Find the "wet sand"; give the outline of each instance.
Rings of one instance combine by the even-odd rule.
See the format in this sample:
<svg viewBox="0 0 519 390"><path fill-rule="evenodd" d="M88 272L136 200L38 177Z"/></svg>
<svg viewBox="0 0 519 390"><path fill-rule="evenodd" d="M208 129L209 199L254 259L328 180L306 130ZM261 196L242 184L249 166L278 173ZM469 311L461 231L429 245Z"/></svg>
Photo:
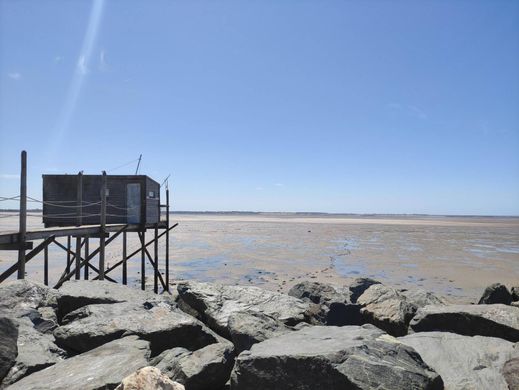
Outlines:
<svg viewBox="0 0 519 390"><path fill-rule="evenodd" d="M519 218L477 217L365 216L338 216L279 214L172 214L171 221L180 223L171 233L170 249L171 279L193 279L231 284L257 285L274 291L286 291L295 283L304 279L337 283L358 276L369 276L403 288L417 286L449 297L454 301L474 301L480 296L484 287L495 282L501 282L509 286L519 284ZM55 246L50 249L51 282L57 280L65 265L66 254ZM39 255L27 265L28 278L42 281L42 256ZM107 249L107 263L112 264L120 259L121 240L115 240ZM16 252L1 251L0 256L0 273L16 261ZM140 258L136 257L129 261L130 282L136 284L139 278ZM0 218L0 231L16 230L17 220L13 218ZM129 234L129 252L139 246L136 234ZM29 228L41 228L41 220L31 217ZM163 263L164 242L158 249ZM91 248L96 248L97 240L92 239ZM147 275L152 275L152 270L148 266ZM113 275L120 278L119 269Z"/></svg>

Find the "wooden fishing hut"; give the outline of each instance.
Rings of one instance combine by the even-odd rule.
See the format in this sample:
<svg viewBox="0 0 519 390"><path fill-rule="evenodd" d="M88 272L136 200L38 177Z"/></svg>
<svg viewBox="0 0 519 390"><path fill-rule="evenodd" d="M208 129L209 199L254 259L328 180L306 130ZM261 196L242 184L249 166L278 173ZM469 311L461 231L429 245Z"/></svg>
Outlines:
<svg viewBox="0 0 519 390"><path fill-rule="evenodd" d="M87 281L92 271L96 274L93 279L116 281L108 275L118 268L122 269L122 283L127 284L127 262L140 254L141 265L140 274L141 287L144 291L146 284L146 262L153 266L154 292L159 293L159 281L163 291L169 291L169 232L179 224L170 225L169 190L166 179L166 203L161 205L160 199L161 185L150 177L143 175L108 175L104 172L100 175L85 175L81 172L76 175L43 175L43 195L42 200L27 197L27 155L24 150L21 155L20 195L8 199L20 199L19 232L0 233L0 250L18 250L18 262L10 267L0 275L0 283L17 271L18 279L24 279L26 275L25 264L43 251L44 283L49 285L48 264L48 248L52 243L65 251L67 257L64 271L54 287L58 288L66 281L73 277L78 281L82 276ZM37 216L27 213L27 201L42 203L43 212L41 215L45 229L27 230L27 217ZM105 267L105 247L122 235L121 259L109 267ZM127 237L129 233L137 233L141 247L128 254ZM164 271L161 271L161 260L159 256L159 239L165 235ZM149 229L153 231L152 239L146 242L146 233ZM97 247L90 246L92 238L100 240ZM60 237L67 237L66 246L56 239ZM96 268L93 259L98 256L98 264ZM34 247L33 241L44 240ZM71 246L75 238L75 251Z"/></svg>

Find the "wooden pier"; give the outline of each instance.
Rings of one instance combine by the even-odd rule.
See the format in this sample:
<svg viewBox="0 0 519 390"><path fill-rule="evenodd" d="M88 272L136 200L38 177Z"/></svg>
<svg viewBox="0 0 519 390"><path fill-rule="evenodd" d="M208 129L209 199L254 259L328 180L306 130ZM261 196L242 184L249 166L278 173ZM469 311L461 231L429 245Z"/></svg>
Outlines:
<svg viewBox="0 0 519 390"><path fill-rule="evenodd" d="M127 209L107 202L107 174L103 172L98 202L84 202L83 197L83 172L78 173L76 206L68 204L61 206L72 209L73 213L56 215L60 218L73 218L74 226L53 227L33 230L27 230L27 203L28 199L27 192L27 154L22 150L21 159L19 231L0 233L0 250L18 250L18 261L0 275L0 284L16 272L18 279L24 279L26 275L25 265L43 251L43 277L45 286L49 284L49 267L48 250L50 245L55 245L63 250L66 255L65 268L54 288L58 288L66 281L72 279L89 279L93 271L93 279L117 282L109 275L119 268L122 272L122 283L127 285L128 277L127 262L140 254L141 268L140 277L142 290L146 289L146 262L153 266L154 293L162 291L169 292L169 234L178 224L169 225L169 189L166 185L166 204L160 204L160 186L158 197L158 216L154 223L148 223L145 217L140 219L140 223L107 223L107 208ZM105 255L106 249L118 236L122 236L121 259L109 267L105 267ZM84 208L94 204L100 204L99 214L89 214L86 218L99 217L99 224L82 225ZM138 234L140 247L129 254L127 249L128 234ZM165 241L165 252L164 265L160 264L158 249L159 241L163 236ZM99 238L99 246L93 250L90 245L90 238ZM40 202L45 206L60 207L59 200L50 203L44 200ZM56 240L61 237L67 237L67 244L65 245ZM146 242L146 234L148 230L152 230L152 238ZM135 212L131 209L132 215L128 219L135 218ZM43 241L34 247L33 241ZM165 220L160 219L164 208ZM126 215L112 215L119 219ZM71 247L75 239L75 249ZM131 178L141 178L135 175Z"/></svg>

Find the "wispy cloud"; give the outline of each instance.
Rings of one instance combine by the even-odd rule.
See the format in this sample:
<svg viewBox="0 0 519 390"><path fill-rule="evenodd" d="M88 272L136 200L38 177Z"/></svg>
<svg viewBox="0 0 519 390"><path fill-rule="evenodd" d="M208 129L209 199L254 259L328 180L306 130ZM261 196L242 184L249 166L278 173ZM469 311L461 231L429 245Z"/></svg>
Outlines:
<svg viewBox="0 0 519 390"><path fill-rule="evenodd" d="M22 76L19 72L11 72L13 73L8 73L8 77L11 79L15 80L19 80L23 77Z"/></svg>
<svg viewBox="0 0 519 390"><path fill-rule="evenodd" d="M82 56L80 56L77 63L77 68L76 66L77 72L81 75L86 75L88 72L89 71L86 63L86 58L83 54Z"/></svg>
<svg viewBox="0 0 519 390"><path fill-rule="evenodd" d="M58 55L54 57L54 61L56 64L61 63L64 59L64 57L59 55Z"/></svg>
<svg viewBox="0 0 519 390"><path fill-rule="evenodd" d="M279 187L283 187L285 185L282 183L275 183L275 186Z"/></svg>
<svg viewBox="0 0 519 390"><path fill-rule="evenodd" d="M256 188L257 191L262 191L264 188L260 186L259 186L257 187Z"/></svg>
<svg viewBox="0 0 519 390"><path fill-rule="evenodd" d="M75 111L88 70L88 65L90 61L96 40L102 18L104 6L104 0L94 0L92 6L89 18L88 23L72 80L70 84L68 94L63 106L54 131L50 138L53 143L47 150L50 159L53 159L61 145L62 140L69 127L70 123Z"/></svg>
<svg viewBox="0 0 519 390"><path fill-rule="evenodd" d="M108 70L108 65L106 61L106 53L104 49L100 51L99 58L99 69L100 71L104 71Z"/></svg>
<svg viewBox="0 0 519 390"><path fill-rule="evenodd" d="M387 109L394 113L398 113L409 116L416 117L422 119L427 119L428 117L427 113L419 107L415 105L404 104L398 103L390 103L386 105Z"/></svg>
<svg viewBox="0 0 519 390"><path fill-rule="evenodd" d="M0 174L0 179L4 179L8 180L15 179L19 179L20 177L20 175L18 174Z"/></svg>

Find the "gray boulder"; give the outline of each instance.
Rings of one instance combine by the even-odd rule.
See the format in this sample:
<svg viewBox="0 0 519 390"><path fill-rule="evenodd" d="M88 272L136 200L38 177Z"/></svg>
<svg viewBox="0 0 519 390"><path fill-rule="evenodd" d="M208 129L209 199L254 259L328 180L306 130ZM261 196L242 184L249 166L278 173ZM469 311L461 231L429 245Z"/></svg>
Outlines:
<svg viewBox="0 0 519 390"><path fill-rule="evenodd" d="M129 336L109 343L80 355L72 357L22 379L11 386L9 390L42 390L46 389L61 390L80 389L84 390L113 389L126 377L140 368L147 366L150 355L149 343L143 340L139 340L137 336Z"/></svg>
<svg viewBox="0 0 519 390"><path fill-rule="evenodd" d="M160 370L155 367L148 366L140 369L123 379L122 383L114 390L185 390L184 386L176 382L171 381L167 375L163 374Z"/></svg>
<svg viewBox="0 0 519 390"><path fill-rule="evenodd" d="M11 317L18 317L30 309L38 309L39 307L50 306L55 306L58 294L57 290L51 289L41 284L26 280L14 280L16 281L5 282L0 285L0 297L3 297L0 301L0 312L4 311L8 312Z"/></svg>
<svg viewBox="0 0 519 390"><path fill-rule="evenodd" d="M316 309L311 311L315 313L312 317L313 323L317 324L334 325L338 326L347 325L357 325L361 324L360 306L352 301L352 293L349 287L337 286L331 284L316 282L305 281L297 284L289 290L288 295L310 302L316 305Z"/></svg>
<svg viewBox="0 0 519 390"><path fill-rule="evenodd" d="M149 291L144 291L107 281L92 280L90 281L79 281L73 280L64 283L59 290L60 294L57 299L58 309L58 314L60 319L69 313L82 307L93 304L109 304L125 302L139 303L150 302L164 302L169 303L174 306L174 303L169 295L157 295Z"/></svg>
<svg viewBox="0 0 519 390"><path fill-rule="evenodd" d="M13 383L25 376L61 361L67 355L64 351L55 345L51 330L57 325L53 319L58 292L43 285L26 280L17 280L0 285L0 316L6 316L10 318L18 329L16 337L10 340L16 343L18 352L14 363L4 377L2 383L5 386Z"/></svg>
<svg viewBox="0 0 519 390"><path fill-rule="evenodd" d="M245 351L238 356L231 378L231 388L235 390L278 389L293 390L328 389L326 390L371 389L443 389L442 378L426 365L415 350L397 341L372 325L362 326L326 327L318 326L306 327L300 330L275 337L254 345L250 351Z"/></svg>
<svg viewBox="0 0 519 390"><path fill-rule="evenodd" d="M236 354L240 353L244 350L250 349L252 345L278 335L291 331L291 329L279 321L262 313L254 312L235 312L230 315L228 321L228 328L231 339L236 349Z"/></svg>
<svg viewBox="0 0 519 390"><path fill-rule="evenodd" d="M227 339L231 338L228 324L230 315L237 312L260 312L289 326L294 325L307 319L310 306L307 302L287 295L264 290L256 287L232 286L225 286L218 284L203 283L190 281L179 283L177 287L179 294L178 305L182 310L194 315L219 334Z"/></svg>
<svg viewBox="0 0 519 390"><path fill-rule="evenodd" d="M510 390L515 390L519 389L519 358L515 357L506 362L502 370L503 376Z"/></svg>
<svg viewBox="0 0 519 390"><path fill-rule="evenodd" d="M519 341L519 308L501 304L495 304L491 305L447 305L443 306L435 305L430 305L419 309L410 323L410 327L414 332L437 331L451 332L464 335L473 336L477 335L502 338L514 342Z"/></svg>
<svg viewBox="0 0 519 390"><path fill-rule="evenodd" d="M177 309L172 309L168 304L134 303L124 302L120 303L87 305L68 314L63 320L64 325L57 328L54 332L56 343L65 349L77 353L81 353L128 334L135 334L150 342L153 355L156 355L167 349L180 346L190 349L197 349L217 341L217 336L199 321Z"/></svg>
<svg viewBox="0 0 519 390"><path fill-rule="evenodd" d="M478 303L481 304L500 304L498 303L509 305L512 301L512 296L508 290L507 287L499 283L496 283L489 286L485 289L483 294Z"/></svg>
<svg viewBox="0 0 519 390"><path fill-rule="evenodd" d="M18 334L18 325L9 318L4 317L0 319L0 384L11 368L15 363L18 352L17 344Z"/></svg>
<svg viewBox="0 0 519 390"><path fill-rule="evenodd" d="M409 322L417 310L417 306L411 303L404 295L393 288L380 284L371 285L356 301L363 307L360 311L365 321L373 324L394 336L401 336L406 334Z"/></svg>
<svg viewBox="0 0 519 390"><path fill-rule="evenodd" d="M234 350L233 345L229 342L221 342L212 344L192 352L183 348L176 348L165 351L155 358L152 363L171 379L184 385L187 390L209 390L222 388L229 379L234 363Z"/></svg>
<svg viewBox="0 0 519 390"><path fill-rule="evenodd" d="M17 344L18 353L16 357L15 362L3 380L2 384L7 385L11 384L26 376L62 361L67 356L65 352L55 344L52 334L47 334L39 332L27 318L21 318L15 320L18 326L18 336L15 340Z"/></svg>
<svg viewBox="0 0 519 390"><path fill-rule="evenodd" d="M476 336L466 336L445 332L422 332L398 338L401 342L412 347L419 353L423 360L441 376L447 389L465 390L476 389L508 390L508 386L502 370L506 362L515 356L519 356L519 350L510 342L499 338Z"/></svg>
<svg viewBox="0 0 519 390"><path fill-rule="evenodd" d="M351 302L356 303L359 297L371 286L377 284L382 284L378 281L370 278L361 277L353 280L350 284L349 282L348 287L351 293Z"/></svg>
<svg viewBox="0 0 519 390"><path fill-rule="evenodd" d="M423 307L429 305L445 305L450 303L444 298L422 289L405 289L399 291L402 295L406 297L407 301L413 305L418 308Z"/></svg>
<svg viewBox="0 0 519 390"><path fill-rule="evenodd" d="M513 301L519 301L519 286L513 286L511 289L512 302Z"/></svg>

